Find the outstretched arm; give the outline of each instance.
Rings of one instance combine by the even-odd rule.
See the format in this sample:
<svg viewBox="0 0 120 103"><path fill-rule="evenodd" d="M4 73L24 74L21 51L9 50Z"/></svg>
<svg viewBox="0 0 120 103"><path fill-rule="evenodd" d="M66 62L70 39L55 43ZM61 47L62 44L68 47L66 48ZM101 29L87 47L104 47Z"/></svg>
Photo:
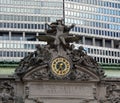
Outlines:
<svg viewBox="0 0 120 103"><path fill-rule="evenodd" d="M75 24L70 25L72 26L65 26L65 31L69 32L75 25Z"/></svg>
<svg viewBox="0 0 120 103"><path fill-rule="evenodd" d="M47 23L44 24L47 25L50 27L52 27Z"/></svg>
<svg viewBox="0 0 120 103"><path fill-rule="evenodd" d="M47 25L51 28L56 27L56 25L52 24L45 23L45 25Z"/></svg>
<svg viewBox="0 0 120 103"><path fill-rule="evenodd" d="M71 29L75 26L74 22L70 27L69 25L69 29Z"/></svg>

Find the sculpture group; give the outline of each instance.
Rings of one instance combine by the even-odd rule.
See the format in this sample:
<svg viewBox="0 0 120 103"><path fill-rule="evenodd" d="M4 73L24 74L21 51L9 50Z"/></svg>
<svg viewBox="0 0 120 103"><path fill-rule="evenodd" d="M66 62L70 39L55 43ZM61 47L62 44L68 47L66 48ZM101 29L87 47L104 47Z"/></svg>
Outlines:
<svg viewBox="0 0 120 103"><path fill-rule="evenodd" d="M42 75L45 74L46 78L49 79L53 78L54 79L79 79L86 79L84 78L90 79L88 75L88 74L78 71L81 73L78 73L77 69L72 69L77 65L82 67L86 67L95 73L95 74L100 76L100 78L103 78L104 76L104 72L97 62L90 56L88 56L86 52L82 46L81 46L77 49L76 50L74 44L69 44L79 40L79 37L71 34L69 33L71 29L76 25L74 24L68 26L63 23L63 20L55 20L57 21L50 24L45 23L47 24L45 25L49 27L45 31L45 35L41 35L36 37L37 38L41 41L43 41L47 42L47 45L43 46L39 45L36 46L36 51L31 53L26 57L22 59L20 63L18 68L16 70L16 74L20 76L23 76L26 72L30 70L36 66L48 65L49 69L47 70L40 70L42 71L38 74L35 73L34 75L40 75L39 78L41 77L42 79ZM70 74L63 77L58 77L51 72L44 72L47 71L51 71L50 69L51 61L58 57L62 57L65 58L69 61L70 61L72 72L68 73ZM56 70L57 72L57 69Z"/></svg>
<svg viewBox="0 0 120 103"><path fill-rule="evenodd" d="M73 24L69 26L68 26L64 24L63 20L55 20L57 21L50 24L45 24L46 26L45 35L42 35L35 37L41 41L43 41L47 42L47 45L36 45L36 49L35 51L30 53L20 61L19 66L16 68L15 73L11 78L0 80L0 103L62 103L60 102L67 103L120 103L120 84L119 80L115 80L105 79L104 71L101 67L91 56L87 55L87 52L83 49L85 48L81 46L77 49L76 50L73 42L79 41L79 36L74 35L69 33L71 29L76 25Z"/></svg>

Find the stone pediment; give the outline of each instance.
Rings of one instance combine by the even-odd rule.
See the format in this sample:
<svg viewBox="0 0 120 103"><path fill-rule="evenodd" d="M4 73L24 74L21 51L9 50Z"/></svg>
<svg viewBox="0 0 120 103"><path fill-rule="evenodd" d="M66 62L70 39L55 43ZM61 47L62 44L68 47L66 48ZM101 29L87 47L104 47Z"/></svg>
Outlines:
<svg viewBox="0 0 120 103"><path fill-rule="evenodd" d="M52 24L52 22L49 26L53 29L47 30L46 31L46 35L39 36L37 37L38 39L43 41L47 41L48 44L44 46L38 45L36 47L36 51L33 52L29 54L29 55L22 59L18 67L15 72L17 77L18 77L24 80L66 80L85 81L100 81L103 77L104 79L104 72L100 66L91 56L87 55L87 54L83 47L81 46L77 49L75 49L73 43L71 46L70 44L71 42L78 41L78 37L69 35L69 33L70 29L74 27L74 25L68 26L64 25L61 20L58 20L56 23Z"/></svg>
<svg viewBox="0 0 120 103"><path fill-rule="evenodd" d="M26 81L31 81L46 80L44 81L53 80L61 80L76 81L97 81L95 82L100 81L101 78L94 72L89 70L89 68L84 67L76 65L75 65L69 75L61 77L61 78L56 75L52 74L51 69L47 66L49 65L41 65L43 66L34 67L36 68L31 68L31 70L30 70L23 76L23 80Z"/></svg>

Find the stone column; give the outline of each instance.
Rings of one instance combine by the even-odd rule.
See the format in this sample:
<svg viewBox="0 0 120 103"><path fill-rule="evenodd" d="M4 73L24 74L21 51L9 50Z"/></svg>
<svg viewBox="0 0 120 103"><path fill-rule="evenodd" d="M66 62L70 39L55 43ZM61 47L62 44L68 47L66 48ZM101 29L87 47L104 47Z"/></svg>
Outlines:
<svg viewBox="0 0 120 103"><path fill-rule="evenodd" d="M83 36L82 39L82 43L85 44L85 36Z"/></svg>
<svg viewBox="0 0 120 103"><path fill-rule="evenodd" d="M37 31L36 36L39 36L39 33ZM38 41L37 37L36 40L37 41Z"/></svg>
<svg viewBox="0 0 120 103"><path fill-rule="evenodd" d="M103 37L102 42L103 47L105 47L105 39Z"/></svg>
<svg viewBox="0 0 120 103"><path fill-rule="evenodd" d="M25 32L23 32L23 41L25 41Z"/></svg>
<svg viewBox="0 0 120 103"><path fill-rule="evenodd" d="M11 31L9 31L9 40L11 40Z"/></svg>
<svg viewBox="0 0 120 103"><path fill-rule="evenodd" d="M114 48L114 40L111 40L111 47Z"/></svg>
<svg viewBox="0 0 120 103"><path fill-rule="evenodd" d="M118 47L120 50L120 42L119 40Z"/></svg>
<svg viewBox="0 0 120 103"><path fill-rule="evenodd" d="M93 42L93 46L95 46L95 38L94 36L92 40Z"/></svg>

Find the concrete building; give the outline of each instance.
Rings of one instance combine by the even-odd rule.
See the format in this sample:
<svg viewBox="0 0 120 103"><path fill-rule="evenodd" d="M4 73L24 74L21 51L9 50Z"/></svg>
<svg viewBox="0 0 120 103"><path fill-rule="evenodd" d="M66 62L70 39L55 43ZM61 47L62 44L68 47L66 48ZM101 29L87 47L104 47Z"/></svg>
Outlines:
<svg viewBox="0 0 120 103"><path fill-rule="evenodd" d="M77 35L77 34L81 36L81 39L78 45L81 44L85 47L88 53L94 57L98 62L105 63L120 63L120 50L119 46L120 38L120 1L118 0L66 0L65 3L65 19L66 23L75 23L76 25L72 32Z"/></svg>
<svg viewBox="0 0 120 103"><path fill-rule="evenodd" d="M27 52L31 52L35 50L35 45L40 43L37 39L32 39L36 36L43 34L43 33L45 29L45 22L49 23L53 22L57 19L65 18L65 24L70 25L71 23L75 23L76 24L75 28L71 31L71 33L76 35L80 35L80 41L74 45L77 47L81 45L84 47L88 54L94 57L98 62L108 64L116 64L120 63L120 0L58 0L5 0L0 0L0 61L13 61L17 62L21 59L29 53ZM45 42L41 42L44 46Z"/></svg>

